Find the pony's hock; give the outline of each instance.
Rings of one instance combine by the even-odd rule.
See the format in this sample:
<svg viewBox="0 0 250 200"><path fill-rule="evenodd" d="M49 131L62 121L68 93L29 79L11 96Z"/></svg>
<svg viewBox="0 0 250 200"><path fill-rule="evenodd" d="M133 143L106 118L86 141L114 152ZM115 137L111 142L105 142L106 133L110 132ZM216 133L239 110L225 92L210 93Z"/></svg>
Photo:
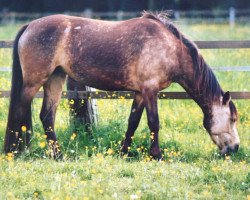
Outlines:
<svg viewBox="0 0 250 200"><path fill-rule="evenodd" d="M123 21L103 21L63 15L54 15L35 20L22 28L17 35L14 43L13 56L13 70L11 96L8 122L5 140L5 153L15 149L14 145L21 136L13 137L12 131L20 133L20 127L24 125L31 131L31 102L40 88L44 87L44 99L40 117L48 140L58 143L54 129L54 124L57 105L61 97L62 88L67 74L78 83L103 90L131 91L135 93L123 148L126 151L138 126L144 108L146 109L149 129L152 134L152 140L150 154L157 159L161 157L158 139L159 125L157 102L159 91L165 89L173 82L179 83L201 108L204 114L204 125L214 142L219 148L222 154L237 151L240 142L236 126L238 117L236 109L231 99L229 92L223 92L214 74L198 51L195 45L189 40L166 18L164 14L156 15L145 13L141 17Z"/></svg>

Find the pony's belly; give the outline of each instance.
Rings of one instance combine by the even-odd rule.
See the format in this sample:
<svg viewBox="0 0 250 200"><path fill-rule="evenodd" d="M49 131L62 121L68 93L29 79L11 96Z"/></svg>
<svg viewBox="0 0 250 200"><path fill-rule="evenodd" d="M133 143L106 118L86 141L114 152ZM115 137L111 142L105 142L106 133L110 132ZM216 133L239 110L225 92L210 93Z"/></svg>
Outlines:
<svg viewBox="0 0 250 200"><path fill-rule="evenodd" d="M124 90L129 89L127 86L126 82L124 79L124 73L120 70L109 70L99 69L92 67L83 67L79 68L76 68L71 71L74 72L69 74L73 75L72 78L81 83L90 87L91 87L102 90Z"/></svg>

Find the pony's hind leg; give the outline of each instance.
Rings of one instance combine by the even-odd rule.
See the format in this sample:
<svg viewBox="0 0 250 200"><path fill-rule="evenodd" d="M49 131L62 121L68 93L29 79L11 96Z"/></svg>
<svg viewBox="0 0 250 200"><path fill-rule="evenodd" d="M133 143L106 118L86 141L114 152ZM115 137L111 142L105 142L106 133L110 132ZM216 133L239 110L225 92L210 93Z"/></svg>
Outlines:
<svg viewBox="0 0 250 200"><path fill-rule="evenodd" d="M13 96L10 105L9 113L8 122L5 138L5 145L4 147L5 153L20 151L22 151L29 145L30 141L30 136L32 127L31 120L32 119L31 114L31 103L33 98L39 89L39 85L30 85L24 84L18 94L19 95ZM13 100L14 97L16 98Z"/></svg>
<svg viewBox="0 0 250 200"><path fill-rule="evenodd" d="M66 74L65 73L61 68L57 68L53 73L48 80L44 85L44 96L42 108L40 115L40 118L42 122L45 132L46 136L50 149L51 156L55 159L61 158L62 154L60 153L59 146L56 135L54 130L55 116L59 101L61 97L62 87L64 83L66 78Z"/></svg>
<svg viewBox="0 0 250 200"><path fill-rule="evenodd" d="M127 129L125 138L122 144L121 152L125 154L128 153L128 147L130 147L132 142L132 138L139 124L144 108L143 99L141 94L140 93L136 93L134 97L128 122L128 129Z"/></svg>

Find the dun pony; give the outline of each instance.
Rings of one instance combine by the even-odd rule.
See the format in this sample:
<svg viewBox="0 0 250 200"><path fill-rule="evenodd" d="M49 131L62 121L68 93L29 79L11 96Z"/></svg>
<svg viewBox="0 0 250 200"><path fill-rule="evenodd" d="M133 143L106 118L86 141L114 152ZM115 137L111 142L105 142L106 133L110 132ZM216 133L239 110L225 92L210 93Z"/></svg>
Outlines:
<svg viewBox="0 0 250 200"><path fill-rule="evenodd" d="M13 53L13 70L11 96L8 121L5 139L5 152L22 151L24 142L27 146L30 141L29 135L23 140L22 127L27 127L28 132L32 132L31 117L31 101L42 86L44 90L43 104L40 116L48 140L52 147L55 159L59 156L59 146L54 129L54 125L57 106L60 99L63 85L67 75L79 83L102 90L129 90L135 92L134 98L128 122L128 126L125 139L122 144L121 151L127 154L128 148L131 144L134 133L138 126L144 108L146 108L149 129L153 137L149 154L157 159L161 159L161 152L158 139L159 125L159 120L157 104L158 92L168 87L173 82L179 83L201 108L204 114L204 125L214 143L218 146L222 154L237 152L239 145L239 138L236 127L237 121L237 111L231 99L229 92L223 92L214 74L198 51L197 47L178 30L166 17L164 13L157 15L146 12L140 17L124 21L104 21L64 15L54 15L34 20L20 30L15 39Z"/></svg>

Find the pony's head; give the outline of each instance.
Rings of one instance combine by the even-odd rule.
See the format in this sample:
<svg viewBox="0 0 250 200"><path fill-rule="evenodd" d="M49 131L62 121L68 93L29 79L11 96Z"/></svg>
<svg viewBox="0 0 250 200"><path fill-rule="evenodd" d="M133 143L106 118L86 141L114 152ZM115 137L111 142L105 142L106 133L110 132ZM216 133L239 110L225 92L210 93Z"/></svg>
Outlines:
<svg viewBox="0 0 250 200"><path fill-rule="evenodd" d="M222 155L228 154L236 152L238 151L240 141L237 129L236 127L238 119L237 111L235 106L231 100L230 93L226 92L221 98L219 103L217 104L212 105L212 109L210 114L204 116L204 127L206 128L210 135L212 140L218 147Z"/></svg>

